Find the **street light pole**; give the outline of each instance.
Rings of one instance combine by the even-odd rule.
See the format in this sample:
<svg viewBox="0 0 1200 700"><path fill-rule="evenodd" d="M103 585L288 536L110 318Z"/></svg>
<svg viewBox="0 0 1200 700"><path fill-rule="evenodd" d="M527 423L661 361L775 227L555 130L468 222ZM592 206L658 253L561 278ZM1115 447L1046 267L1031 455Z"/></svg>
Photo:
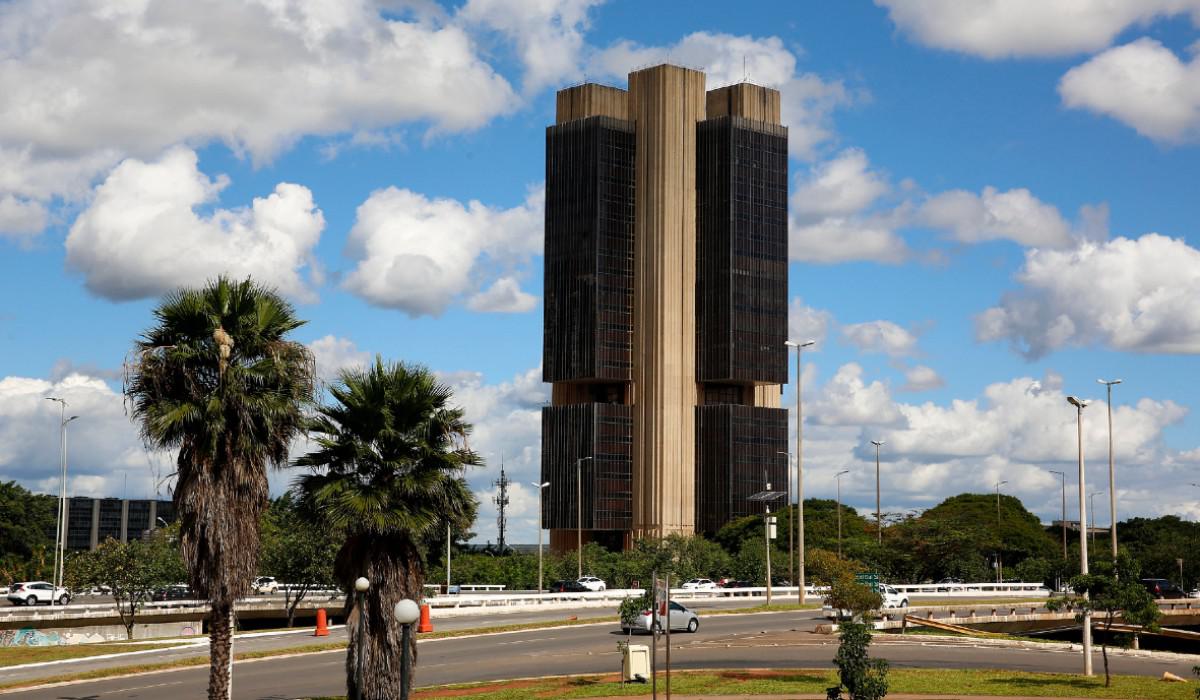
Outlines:
<svg viewBox="0 0 1200 700"><path fill-rule="evenodd" d="M533 485L538 489L539 497L538 538L538 593L541 594L543 590L543 525L542 521L544 496L544 489L550 485L550 482L544 482L540 483L534 482Z"/></svg>
<svg viewBox="0 0 1200 700"><path fill-rule="evenodd" d="M795 449L796 477L798 570L798 602L804 605L806 597L806 583L804 499L802 464L802 433L803 421L801 397L802 393L802 352L804 348L814 345L815 341L803 342L786 341L788 345L796 348L796 445Z"/></svg>
<svg viewBox="0 0 1200 700"><path fill-rule="evenodd" d="M791 480L788 474L790 470L792 453L784 451L777 451L778 454L787 456L787 463L785 469L785 478L788 488L785 502L787 505L789 516L789 566L788 568L790 580L795 581L796 577L795 565L793 556L794 550L794 544L795 514L791 509Z"/></svg>
<svg viewBox="0 0 1200 700"><path fill-rule="evenodd" d="M1065 471L1047 470L1051 473L1059 475L1062 481L1062 514L1060 522L1062 534L1063 556L1065 561L1068 555L1067 540L1066 511L1066 498Z"/></svg>
<svg viewBox="0 0 1200 700"><path fill-rule="evenodd" d="M1002 567L1001 550L1003 543L1001 536L1001 522L1000 499L1000 486L1009 483L1005 480L996 482L995 486L996 494L997 533L998 539L1000 539L1001 547L997 549L997 583L1002 583Z"/></svg>
<svg viewBox="0 0 1200 700"><path fill-rule="evenodd" d="M1109 483L1111 552L1115 571L1118 549L1114 459L1112 416L1112 385L1123 383L1121 379L1111 380L1097 379L1098 383L1105 385L1107 390L1108 447L1109 455Z"/></svg>
<svg viewBox="0 0 1200 700"><path fill-rule="evenodd" d="M876 505L877 535L878 543L882 545L882 525L880 501L880 448L885 442L873 440L871 442L876 448Z"/></svg>
<svg viewBox="0 0 1200 700"><path fill-rule="evenodd" d="M842 555L842 524L841 509L840 486L840 480L843 475L849 473L849 470L844 470L839 472L834 476L837 484L837 509L838 553L840 559Z"/></svg>
<svg viewBox="0 0 1200 700"><path fill-rule="evenodd" d="M72 421L76 420L78 416L65 417L65 409L68 405L64 398L56 397L44 397L60 404L60 495L58 513L56 521L56 533L54 559L54 570L52 576L56 597L58 588L62 586L65 569L65 543L66 539L68 510L67 504L66 451L66 425Z"/></svg>
<svg viewBox="0 0 1200 700"><path fill-rule="evenodd" d="M1081 574L1085 575L1089 573L1088 559L1088 542L1086 530L1086 480L1083 450L1082 412L1088 402L1073 396L1068 396L1067 401L1077 408L1077 439L1079 492L1080 536L1080 568ZM1083 612L1082 640L1084 660L1084 675L1089 676L1093 675L1092 653L1091 612L1085 608Z"/></svg>
<svg viewBox="0 0 1200 700"><path fill-rule="evenodd" d="M582 463L592 459L591 455L577 459L577 480L576 484L577 488L577 580L582 578L582 491L581 487L582 481L581 477Z"/></svg>

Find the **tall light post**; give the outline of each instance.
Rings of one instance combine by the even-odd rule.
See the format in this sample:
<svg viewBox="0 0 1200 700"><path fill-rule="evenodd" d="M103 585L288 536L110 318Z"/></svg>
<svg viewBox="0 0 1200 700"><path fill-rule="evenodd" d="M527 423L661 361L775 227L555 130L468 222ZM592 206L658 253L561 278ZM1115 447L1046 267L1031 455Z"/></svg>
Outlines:
<svg viewBox="0 0 1200 700"><path fill-rule="evenodd" d="M1094 549L1095 544L1095 516L1094 497L1097 495L1102 495L1102 492L1090 492L1089 495L1090 523L1089 527L1090 543Z"/></svg>
<svg viewBox="0 0 1200 700"><path fill-rule="evenodd" d="M365 577L358 577L355 582L357 622L356 663L355 700L362 700L363 694L362 688L364 659L364 634L366 625L364 601L366 593L370 587L370 581Z"/></svg>
<svg viewBox="0 0 1200 700"><path fill-rule="evenodd" d="M53 583L56 589L62 585L65 567L65 547L68 511L67 506L66 449L66 425L72 421L76 420L78 416L65 417L65 409L68 405L64 398L56 397L44 397L48 400L59 403L60 407L60 495L58 513L56 520L56 534L54 560Z"/></svg>
<svg viewBox="0 0 1200 700"><path fill-rule="evenodd" d="M451 584L451 549L452 543L451 524L449 520L447 520L446 529L446 593L448 596L451 592L450 588Z"/></svg>
<svg viewBox="0 0 1200 700"><path fill-rule="evenodd" d="M1110 380L1098 379L1097 382L1106 386L1107 392L1108 447L1109 459L1109 477L1111 553L1114 565L1114 573L1118 552L1117 525L1113 437L1112 418L1112 386L1122 383L1122 379Z"/></svg>
<svg viewBox="0 0 1200 700"><path fill-rule="evenodd" d="M882 545L882 524L880 500L880 448L885 442L873 440L871 442L876 448L876 505L877 535L878 543Z"/></svg>
<svg viewBox="0 0 1200 700"><path fill-rule="evenodd" d="M836 512L837 516L838 546L838 556L841 557L842 553L842 526L840 488L840 481L841 477L849 472L849 470L842 470L835 475L835 479L837 483L837 508Z"/></svg>
<svg viewBox="0 0 1200 700"><path fill-rule="evenodd" d="M803 421L801 397L802 393L802 353L804 348L814 345L815 341L803 342L787 341L786 345L796 348L796 440L795 455L796 477L798 568L798 602L804 605L806 594L805 532L804 513L804 496L802 466L802 431Z"/></svg>
<svg viewBox="0 0 1200 700"><path fill-rule="evenodd" d="M576 483L577 489L577 580L582 578L582 490L581 486L582 482L581 474L582 462L592 460L591 456L576 459L577 469L577 479Z"/></svg>
<svg viewBox="0 0 1200 700"><path fill-rule="evenodd" d="M788 485L785 503L789 511L789 566L788 568L790 580L796 581L796 574L794 560L794 531L795 527L794 522L795 518L794 514L791 510L791 478L787 475L790 469L791 461L791 453L786 451L777 451L777 454L783 455L788 459L785 468L785 479Z"/></svg>
<svg viewBox="0 0 1200 700"><path fill-rule="evenodd" d="M1086 480L1083 449L1082 411L1089 403L1074 396L1067 396L1068 402L1077 408L1077 442L1078 462L1080 530L1080 572L1085 575L1089 573L1088 560L1088 542L1086 530ZM1089 676L1093 675L1092 655L1091 612L1085 609L1083 614L1082 640L1084 660L1084 675Z"/></svg>
<svg viewBox="0 0 1200 700"><path fill-rule="evenodd" d="M544 489L550 485L550 481L541 483L533 482L533 486L538 489L539 499L538 532L538 594L542 593L543 589L543 523L542 523L544 495Z"/></svg>
<svg viewBox="0 0 1200 700"><path fill-rule="evenodd" d="M1002 547L1003 543L1001 536L1001 522L1000 499L1000 486L1007 484L1007 480L995 482L996 500L997 530L997 535ZM996 561L997 577L997 583L1002 583L1002 569L1001 548L998 548Z"/></svg>
<svg viewBox="0 0 1200 700"><path fill-rule="evenodd" d="M1062 481L1062 514L1060 522L1062 534L1063 556L1065 561L1068 555L1067 538L1066 511L1066 494L1065 471L1047 470L1051 473L1059 475Z"/></svg>

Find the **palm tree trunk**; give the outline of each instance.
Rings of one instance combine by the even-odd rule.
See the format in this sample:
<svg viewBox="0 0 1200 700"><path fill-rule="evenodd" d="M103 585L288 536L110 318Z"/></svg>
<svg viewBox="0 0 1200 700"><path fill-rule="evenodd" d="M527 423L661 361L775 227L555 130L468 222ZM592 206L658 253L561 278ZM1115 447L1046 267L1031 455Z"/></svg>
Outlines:
<svg viewBox="0 0 1200 700"><path fill-rule="evenodd" d="M224 603L212 605L210 616L210 670L208 694L209 700L231 700L232 640L232 605Z"/></svg>
<svg viewBox="0 0 1200 700"><path fill-rule="evenodd" d="M393 609L396 603L405 598L420 600L424 578L420 554L408 539L400 536L380 536L362 535L350 537L339 553L336 565L340 579L349 592L345 608L349 641L346 663L348 697L355 697L359 654L363 654L362 700L399 700L401 696L401 664L402 630L394 619ZM362 610L358 609L353 591L353 581L359 576L366 576L371 583ZM411 635L409 652L413 670L416 663L416 635ZM358 645L359 626L364 625L362 650ZM410 672L407 682L411 690L414 674Z"/></svg>

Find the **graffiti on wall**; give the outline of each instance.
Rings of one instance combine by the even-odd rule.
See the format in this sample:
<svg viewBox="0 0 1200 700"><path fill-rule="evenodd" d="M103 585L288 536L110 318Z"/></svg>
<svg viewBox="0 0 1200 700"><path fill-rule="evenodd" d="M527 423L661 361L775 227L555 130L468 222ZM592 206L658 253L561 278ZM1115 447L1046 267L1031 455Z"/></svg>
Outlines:
<svg viewBox="0 0 1200 700"><path fill-rule="evenodd" d="M29 627L15 630L0 630L0 647L23 646L52 646L64 643L60 634L56 631L44 632Z"/></svg>

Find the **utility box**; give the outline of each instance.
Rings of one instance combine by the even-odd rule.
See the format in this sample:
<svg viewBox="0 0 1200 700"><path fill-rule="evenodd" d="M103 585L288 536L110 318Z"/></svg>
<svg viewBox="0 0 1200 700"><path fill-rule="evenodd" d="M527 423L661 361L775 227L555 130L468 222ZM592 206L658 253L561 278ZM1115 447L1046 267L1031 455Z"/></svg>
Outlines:
<svg viewBox="0 0 1200 700"><path fill-rule="evenodd" d="M634 645L630 644L623 647L622 670L623 681L649 682L650 678L650 654L648 645Z"/></svg>

